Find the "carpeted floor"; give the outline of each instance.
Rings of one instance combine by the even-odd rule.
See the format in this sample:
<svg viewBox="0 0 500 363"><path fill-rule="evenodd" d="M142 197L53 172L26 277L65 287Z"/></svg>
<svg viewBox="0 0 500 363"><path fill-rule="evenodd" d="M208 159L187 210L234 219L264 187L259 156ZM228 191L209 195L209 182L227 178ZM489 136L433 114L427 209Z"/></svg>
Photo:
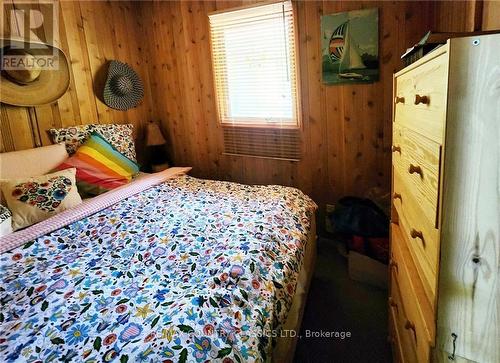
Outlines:
<svg viewBox="0 0 500 363"><path fill-rule="evenodd" d="M316 270L310 288L300 334L302 338L298 340L295 358L295 362L300 363L312 362L317 363L329 362L347 363L351 362L360 363L368 362L373 363L379 362L388 363L392 361L390 347L387 341L387 291L348 279L347 259L338 252L335 243L330 240L320 238L318 242L318 256L316 264ZM350 332L351 338L306 337L308 331L344 332Z"/></svg>

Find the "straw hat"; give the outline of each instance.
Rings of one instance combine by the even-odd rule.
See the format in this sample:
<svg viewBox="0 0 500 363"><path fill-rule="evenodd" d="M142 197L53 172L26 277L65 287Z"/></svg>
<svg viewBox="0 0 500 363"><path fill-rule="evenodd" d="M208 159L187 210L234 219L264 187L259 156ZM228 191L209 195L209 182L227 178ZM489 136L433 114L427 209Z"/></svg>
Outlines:
<svg viewBox="0 0 500 363"><path fill-rule="evenodd" d="M0 102L17 106L34 106L48 104L57 100L67 91L70 81L69 65L66 57L62 50L44 43L32 41L28 42L21 38L0 38L0 57L1 63ZM48 66L50 64L57 65L52 68Z"/></svg>
<svg viewBox="0 0 500 363"><path fill-rule="evenodd" d="M113 60L109 64L107 79L104 88L104 93L103 95L104 101L109 107L120 110L127 110L131 108L136 107L143 97L144 95L144 90L142 82L138 75L128 64Z"/></svg>

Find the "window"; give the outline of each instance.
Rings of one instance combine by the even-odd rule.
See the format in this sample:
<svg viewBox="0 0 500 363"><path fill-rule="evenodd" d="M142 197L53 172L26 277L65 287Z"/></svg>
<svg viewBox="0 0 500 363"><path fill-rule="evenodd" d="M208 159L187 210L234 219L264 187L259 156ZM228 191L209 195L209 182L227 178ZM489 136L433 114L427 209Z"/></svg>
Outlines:
<svg viewBox="0 0 500 363"><path fill-rule="evenodd" d="M300 124L297 91L294 25L292 5L290 1L269 4L219 13L209 15L211 33L212 53L219 117L220 123L224 126L234 126L282 128L298 128Z"/></svg>

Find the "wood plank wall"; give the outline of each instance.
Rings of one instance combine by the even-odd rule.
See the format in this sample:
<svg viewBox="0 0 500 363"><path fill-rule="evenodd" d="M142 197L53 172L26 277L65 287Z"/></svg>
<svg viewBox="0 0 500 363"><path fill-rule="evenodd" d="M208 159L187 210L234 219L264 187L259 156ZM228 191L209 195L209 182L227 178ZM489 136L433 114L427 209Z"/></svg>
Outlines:
<svg viewBox="0 0 500 363"><path fill-rule="evenodd" d="M500 1L496 0L487 0L483 2L482 9L482 30L500 30Z"/></svg>
<svg viewBox="0 0 500 363"><path fill-rule="evenodd" d="M464 32L468 31L481 30L482 16L482 0L473 0L469 1L435 1L434 8L432 14L434 18L433 30L443 32Z"/></svg>
<svg viewBox="0 0 500 363"><path fill-rule="evenodd" d="M65 51L71 64L71 82L69 91L54 104L36 107L17 107L1 104L1 123L0 152L30 148L50 144L46 130L50 128L93 123L134 123L140 152L141 125L152 118L154 105L150 91L149 73L145 63L148 61L148 51L143 46L141 24L137 21L138 3L127 1L118 2L60 1L59 23L61 48ZM131 64L140 75L145 85L145 97L141 105L134 109L124 112L110 109L95 94L102 94L103 82L106 76L107 62L112 59L116 59ZM20 7L15 0L4 0L14 8ZM9 24L3 24L3 33L10 34Z"/></svg>
<svg viewBox="0 0 500 363"><path fill-rule="evenodd" d="M389 191L392 102L392 74L402 67L400 56L409 45L413 44L430 28L432 19L427 16L432 9L432 3L397 1L310 1L297 3L300 79L303 115L302 160L298 162L223 155L222 132L217 122L213 88L209 41L209 27L207 14L213 11L240 6L248 1L185 1L144 3L141 7L143 23L150 22L152 26L142 25L150 42L149 47L155 55L149 63L156 119L161 120L169 139L171 156L176 164L194 166L192 174L203 177L261 184L273 183L298 187L313 198L322 208L326 202L334 202L342 195L363 195L369 188L376 187ZM380 8L380 81L369 85L324 86L321 80L320 15L373 7Z"/></svg>
<svg viewBox="0 0 500 363"><path fill-rule="evenodd" d="M500 30L500 1L496 0L471 0L469 1L438 1L434 2L434 8L431 13L433 20L433 30L443 32L489 31L496 30Z"/></svg>

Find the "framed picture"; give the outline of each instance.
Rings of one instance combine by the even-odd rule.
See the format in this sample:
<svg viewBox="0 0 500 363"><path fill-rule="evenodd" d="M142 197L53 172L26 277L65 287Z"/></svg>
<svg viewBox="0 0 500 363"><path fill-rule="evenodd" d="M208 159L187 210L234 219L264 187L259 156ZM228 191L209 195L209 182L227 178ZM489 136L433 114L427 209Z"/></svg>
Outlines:
<svg viewBox="0 0 500 363"><path fill-rule="evenodd" d="M322 52L322 78L324 84L369 83L378 81L379 75L378 32L378 8L373 8L321 16Z"/></svg>

